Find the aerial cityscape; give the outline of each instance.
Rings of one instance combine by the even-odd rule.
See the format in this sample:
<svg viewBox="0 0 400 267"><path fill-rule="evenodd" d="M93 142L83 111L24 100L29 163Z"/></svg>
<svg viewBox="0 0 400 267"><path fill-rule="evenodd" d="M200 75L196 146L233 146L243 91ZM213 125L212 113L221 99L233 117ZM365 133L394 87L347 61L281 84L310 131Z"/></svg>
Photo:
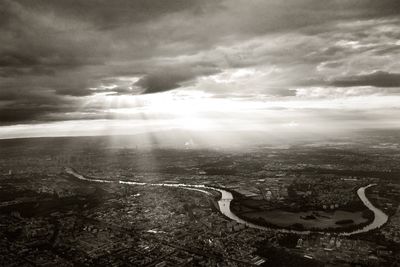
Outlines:
<svg viewBox="0 0 400 267"><path fill-rule="evenodd" d="M129 147L109 146L108 137L83 137L16 139L0 141L1 195L0 217L1 225L1 262L5 266L258 266L397 266L400 262L400 224L399 143L395 143L400 137L399 132L373 132L355 141L333 140L329 143L299 143L288 146L249 147L243 150L218 148L204 149L171 146L145 147L138 145Z"/></svg>
<svg viewBox="0 0 400 267"><path fill-rule="evenodd" d="M400 267L400 2L396 0L286 0L114 0L0 0L0 266L10 267L51 266L154 266L245 266L300 267L305 266Z"/></svg>

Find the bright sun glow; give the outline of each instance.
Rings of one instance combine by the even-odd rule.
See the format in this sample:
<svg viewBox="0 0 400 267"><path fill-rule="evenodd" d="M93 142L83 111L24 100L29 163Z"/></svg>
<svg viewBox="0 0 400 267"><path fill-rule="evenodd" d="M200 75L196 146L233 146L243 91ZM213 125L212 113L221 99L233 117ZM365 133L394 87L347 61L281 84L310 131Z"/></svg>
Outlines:
<svg viewBox="0 0 400 267"><path fill-rule="evenodd" d="M363 96L329 99L317 97L313 99L303 98L270 99L257 97L241 98L221 98L213 94L197 90L175 90L158 94L138 95L114 95L103 92L85 98L79 110L69 115L80 117L89 117L93 115L93 119L78 119L66 121L32 125L23 125L3 126L0 130L2 138L13 136L25 137L29 131L29 136L47 136L50 132L52 136L87 135L110 135L131 134L178 129L203 132L222 131L256 131L273 132L278 135L282 132L295 130L302 131L335 131L339 128L362 126L362 122L349 120L345 116L342 121L337 119L336 109L353 110L354 114L366 108L361 104L369 101L369 113L378 119L374 122L376 127L396 126L398 122L390 117L400 116L398 109L394 109L393 113L382 113L381 108L397 108L400 102L400 96ZM306 90L299 89L299 95L311 93ZM321 110L320 114L309 110ZM93 109L93 114L87 111ZM334 122L330 117L335 118ZM102 109L102 113L97 112Z"/></svg>

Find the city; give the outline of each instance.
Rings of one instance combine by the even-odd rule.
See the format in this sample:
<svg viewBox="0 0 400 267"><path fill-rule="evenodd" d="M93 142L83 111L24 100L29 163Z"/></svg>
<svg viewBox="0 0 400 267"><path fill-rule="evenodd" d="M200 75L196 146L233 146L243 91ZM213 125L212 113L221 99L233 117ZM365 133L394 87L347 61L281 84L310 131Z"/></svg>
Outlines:
<svg viewBox="0 0 400 267"><path fill-rule="evenodd" d="M208 150L181 148L114 148L98 145L103 137L85 138L2 140L1 162L1 261L4 266L74 266L78 265L135 266L270 266L276 264L280 266L325 266L329 265L352 266L396 266L400 261L399 208L400 198L399 169L381 170L381 166L395 166L400 157L396 150L383 148L381 150L355 143L351 146L321 144L310 149L308 144L295 145L289 148L252 148L247 151L227 150ZM357 189L368 184L377 184L366 190L366 197L390 218L382 227L363 233L348 235L342 233L354 229L358 229L370 223L373 218L356 193ZM244 219L253 214L263 214L268 222L262 230L231 219L221 211L217 201L221 198L220 192L211 188L221 188L233 193L234 198L230 204L231 212ZM60 153L57 149L64 143L68 143L71 151ZM349 215L352 221L334 224L337 216L343 220ZM301 232L308 225L313 225L306 234ZM149 162L147 166L137 163L143 161ZM368 162L368 171L363 165Z"/></svg>

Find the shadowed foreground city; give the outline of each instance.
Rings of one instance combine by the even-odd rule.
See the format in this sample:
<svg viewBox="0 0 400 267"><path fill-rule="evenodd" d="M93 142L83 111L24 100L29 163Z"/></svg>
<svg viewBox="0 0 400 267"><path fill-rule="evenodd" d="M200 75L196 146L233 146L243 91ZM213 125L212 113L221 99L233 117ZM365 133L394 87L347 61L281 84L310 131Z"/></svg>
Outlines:
<svg viewBox="0 0 400 267"><path fill-rule="evenodd" d="M400 217L399 150L400 136L397 131L382 131L360 132L355 141L345 137L322 142L300 142L288 145L256 145L243 149L231 149L220 147L202 149L182 140L182 145L171 143L142 145L132 142L141 136L124 136L113 142L111 137L82 137L15 139L1 141L0 162L1 177L0 182L0 261L2 266L321 266L398 266L400 262ZM364 196L360 192L360 188L365 188Z"/></svg>

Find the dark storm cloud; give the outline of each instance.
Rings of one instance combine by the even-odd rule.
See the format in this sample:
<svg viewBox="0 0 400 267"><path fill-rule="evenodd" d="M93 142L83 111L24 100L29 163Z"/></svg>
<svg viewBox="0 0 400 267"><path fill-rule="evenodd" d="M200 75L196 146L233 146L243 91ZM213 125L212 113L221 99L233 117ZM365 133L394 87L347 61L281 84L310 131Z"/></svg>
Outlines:
<svg viewBox="0 0 400 267"><path fill-rule="evenodd" d="M2 91L0 93L0 125L17 123L21 123L33 121L47 121L50 114L73 112L77 107L75 102L53 94L50 92L45 93L39 90L32 90L22 93L16 90L12 91Z"/></svg>
<svg viewBox="0 0 400 267"><path fill-rule="evenodd" d="M387 24L386 20L395 20L400 11L399 0L331 1L309 0L273 1L217 0L210 1L198 0L43 0L0 0L0 101L7 103L0 105L0 122L26 122L57 117L61 120L64 113L71 112L79 106L84 98L99 92L109 92L121 95L158 93L195 84L199 77L217 74L227 69L276 65L282 72L280 80L290 80L290 85L300 85L305 76L315 74L314 69L318 65L332 70L339 67L345 59L358 54L370 52L378 57L392 55L399 49L395 41L399 33L391 30L370 33L371 25L357 26L360 21L370 20L373 24L396 27L396 20ZM349 84L368 84L374 86L393 86L399 82L394 73L379 73L372 77L346 77L333 81L339 86L354 86ZM272 86L259 86L265 88L265 93L280 96L294 96L295 91L287 88L287 84ZM366 42L365 47L354 51L342 45L330 45L340 39L359 40ZM121 76L140 78L135 84L122 83L112 78ZM315 80L327 80L338 75L329 73L326 77L310 77ZM353 23L358 27L346 29L337 23ZM259 44L241 46L241 44L259 38ZM112 88L101 86L104 79L109 79ZM283 36L274 43L270 43L270 36ZM240 93L246 94L246 88L240 88ZM337 56L340 63L331 63ZM361 70L368 64L360 62ZM71 115L64 114L66 119Z"/></svg>
<svg viewBox="0 0 400 267"><path fill-rule="evenodd" d="M135 83L134 86L137 86L143 89L143 94L148 94L162 92L178 88L185 82L189 82L195 79L200 76L213 74L220 71L214 67L206 66L176 66L174 67L168 67L163 69L157 70L146 75Z"/></svg>
<svg viewBox="0 0 400 267"><path fill-rule="evenodd" d="M361 75L347 76L338 78L331 83L331 85L339 87L349 87L362 86L385 87L400 87L400 73L393 73L382 71L377 71L369 74Z"/></svg>
<svg viewBox="0 0 400 267"><path fill-rule="evenodd" d="M0 125L4 125L16 123L16 122L20 123L36 121L48 121L43 116L47 115L51 113L63 113L70 110L66 109L60 108L56 106L50 106L44 107L40 105L30 104L24 105L23 103L18 105L14 105L11 107L5 107L1 109L0 118Z"/></svg>
<svg viewBox="0 0 400 267"><path fill-rule="evenodd" d="M210 6L215 7L216 1L190 0L133 0L115 0L111 1L107 0L63 0L59 1L47 0L39 0L35 1L25 0L16 0L21 4L35 10L43 12L54 12L78 20L86 21L94 24L98 28L104 30L112 30L118 27L125 26L134 23L142 23L148 20L153 20L166 14L187 11L193 14L199 14L207 11Z"/></svg>

